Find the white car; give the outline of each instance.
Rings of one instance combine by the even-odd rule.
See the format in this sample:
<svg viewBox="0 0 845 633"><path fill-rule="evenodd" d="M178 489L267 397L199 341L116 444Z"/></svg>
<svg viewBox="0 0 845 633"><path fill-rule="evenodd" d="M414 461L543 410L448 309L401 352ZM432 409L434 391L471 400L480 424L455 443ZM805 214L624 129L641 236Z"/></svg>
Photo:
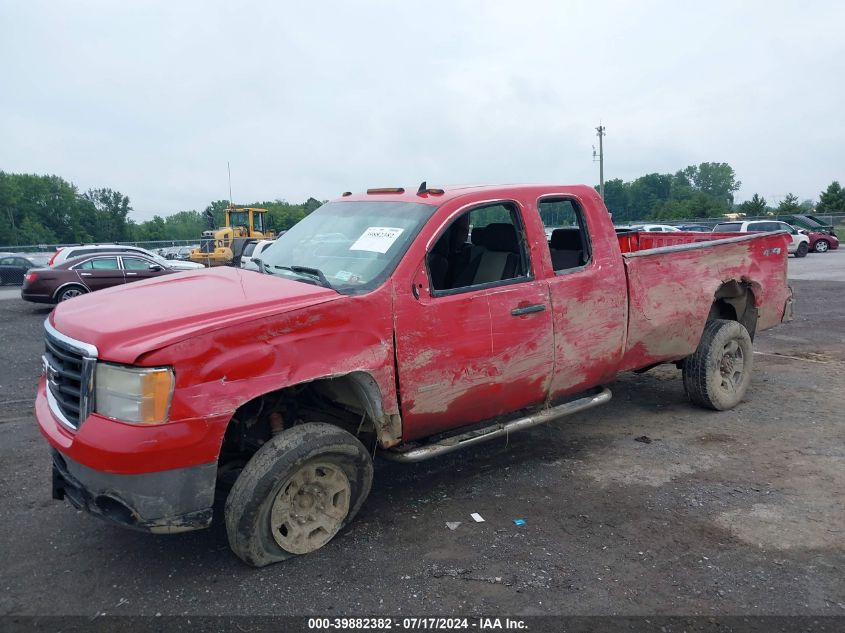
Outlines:
<svg viewBox="0 0 845 633"><path fill-rule="evenodd" d="M765 232L786 231L790 233L792 240L788 248L788 253L793 254L797 257L804 257L808 254L810 240L808 236L792 226L784 222L762 220L764 221L736 221L719 223L714 227L713 232Z"/></svg>
<svg viewBox="0 0 845 633"><path fill-rule="evenodd" d="M254 270L258 270L258 266L252 263L254 259L259 258L264 251L276 242L273 240L260 240L255 243L246 245L240 260L240 267L245 269Z"/></svg>
<svg viewBox="0 0 845 633"><path fill-rule="evenodd" d="M60 247L49 262L50 266L58 265L69 259L100 252L119 252L143 254L164 266L178 271L191 270L205 268L202 264L190 261L174 260L167 259L158 254L143 248L128 245L106 244L89 244Z"/></svg>
<svg viewBox="0 0 845 633"><path fill-rule="evenodd" d="M641 225L636 225L629 227L632 230L650 232L677 232L681 230L676 227L669 225L661 224L645 224Z"/></svg>

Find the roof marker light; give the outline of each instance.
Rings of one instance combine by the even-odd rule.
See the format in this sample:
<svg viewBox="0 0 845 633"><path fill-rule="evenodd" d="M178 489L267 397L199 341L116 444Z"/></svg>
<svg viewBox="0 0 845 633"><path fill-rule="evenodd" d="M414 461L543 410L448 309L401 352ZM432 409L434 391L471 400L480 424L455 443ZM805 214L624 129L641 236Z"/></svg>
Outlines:
<svg viewBox="0 0 845 633"><path fill-rule="evenodd" d="M375 188L367 189L367 194L401 194L405 192L404 188L398 187L400 188Z"/></svg>

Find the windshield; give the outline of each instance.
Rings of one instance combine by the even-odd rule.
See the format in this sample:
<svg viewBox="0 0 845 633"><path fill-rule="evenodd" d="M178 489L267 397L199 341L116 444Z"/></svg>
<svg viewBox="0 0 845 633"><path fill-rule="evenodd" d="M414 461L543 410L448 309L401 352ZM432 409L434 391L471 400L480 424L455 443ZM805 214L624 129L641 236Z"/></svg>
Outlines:
<svg viewBox="0 0 845 633"><path fill-rule="evenodd" d="M237 227L241 226L248 227L248 212L240 211L234 211L229 214L231 227Z"/></svg>
<svg viewBox="0 0 845 633"><path fill-rule="evenodd" d="M141 250L142 253L147 256L154 260L161 265L169 268L172 263L162 256L157 253L151 251Z"/></svg>
<svg viewBox="0 0 845 633"><path fill-rule="evenodd" d="M369 291L381 284L392 272L416 235L435 210L435 206L418 203L375 201L328 202L307 216L278 239L260 255L267 272L311 282L316 274L310 271L319 271L337 292L353 294ZM294 269L301 267L311 270L297 273Z"/></svg>

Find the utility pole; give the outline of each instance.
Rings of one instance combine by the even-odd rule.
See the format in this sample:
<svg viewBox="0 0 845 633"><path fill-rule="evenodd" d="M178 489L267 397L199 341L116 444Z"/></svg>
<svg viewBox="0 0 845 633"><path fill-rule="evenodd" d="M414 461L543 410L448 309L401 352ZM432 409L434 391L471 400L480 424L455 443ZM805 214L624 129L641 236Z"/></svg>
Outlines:
<svg viewBox="0 0 845 633"><path fill-rule="evenodd" d="M599 193L603 201L604 199L604 185L603 162L603 137L606 133L606 129L602 124L596 128L599 141L598 159L600 167L600 184ZM593 153L594 162L596 158L595 147Z"/></svg>

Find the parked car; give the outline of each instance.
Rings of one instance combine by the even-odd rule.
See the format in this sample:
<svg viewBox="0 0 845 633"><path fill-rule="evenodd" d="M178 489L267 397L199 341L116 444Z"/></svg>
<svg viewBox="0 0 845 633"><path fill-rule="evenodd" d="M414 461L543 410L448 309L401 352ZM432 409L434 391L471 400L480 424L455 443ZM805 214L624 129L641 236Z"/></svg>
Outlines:
<svg viewBox="0 0 845 633"><path fill-rule="evenodd" d="M258 266L253 264L253 260L260 257L264 251L275 243L275 240L259 240L254 243L246 245L240 259L240 268L251 270L258 270Z"/></svg>
<svg viewBox="0 0 845 633"><path fill-rule="evenodd" d="M836 250L839 246L838 238L834 235L818 231L807 231L806 233L809 238L809 246L810 250L819 253L827 252L829 250Z"/></svg>
<svg viewBox="0 0 845 633"><path fill-rule="evenodd" d="M90 254L105 252L116 253L133 253L153 259L161 265L176 270L191 270L205 268L202 264L190 261L170 260L154 252L136 246L111 244L85 244L72 246L60 247L53 256L49 263L50 266L55 266L67 260Z"/></svg>
<svg viewBox="0 0 845 633"><path fill-rule="evenodd" d="M833 225L827 223L816 216L805 214L795 214L791 215L779 216L776 219L805 230L827 233L835 236Z"/></svg>
<svg viewBox="0 0 845 633"><path fill-rule="evenodd" d="M24 276L29 269L47 266L49 259L49 255L37 254L8 254L6 255L0 255L0 285L4 285L8 284L19 285L23 283Z"/></svg>
<svg viewBox="0 0 845 633"><path fill-rule="evenodd" d="M667 237L658 233L616 234L606 207L593 187L521 185L428 189L424 186L346 194L307 215L264 253L265 275L226 266L84 297L57 306L45 323L45 371L38 384L35 409L40 431L52 448L52 495L115 524L155 533L181 532L209 527L217 480L235 479L222 510L230 547L246 563L260 567L319 549L346 528L367 499L373 478L373 452L402 463L428 459L603 404L612 397L605 385L619 373L677 362L690 402L715 410L731 409L744 397L751 381L754 334L792 319L792 295L786 281L788 235L763 233L709 241L710 234L680 233L672 247L654 248ZM567 206L575 224L544 236L543 210Z"/></svg>
<svg viewBox="0 0 845 633"><path fill-rule="evenodd" d="M807 234L802 233L796 228L784 222L776 221L732 221L716 224L712 231L716 233L739 232L763 232L786 231L791 235L791 242L788 246L788 253L793 254L797 257L805 257L809 251L810 245L810 239Z"/></svg>
<svg viewBox="0 0 845 633"><path fill-rule="evenodd" d="M633 225L627 228L631 230L650 232L675 232L681 230L673 225L659 224L643 224L641 225Z"/></svg>
<svg viewBox="0 0 845 633"><path fill-rule="evenodd" d="M174 273L178 271L150 257L133 252L106 252L74 258L50 267L30 269L25 275L20 295L24 300L40 303L59 303L87 293L118 285Z"/></svg>
<svg viewBox="0 0 845 633"><path fill-rule="evenodd" d="M676 228L682 231L703 232L712 232L712 227L708 225L700 224L686 224L684 225L677 225Z"/></svg>

